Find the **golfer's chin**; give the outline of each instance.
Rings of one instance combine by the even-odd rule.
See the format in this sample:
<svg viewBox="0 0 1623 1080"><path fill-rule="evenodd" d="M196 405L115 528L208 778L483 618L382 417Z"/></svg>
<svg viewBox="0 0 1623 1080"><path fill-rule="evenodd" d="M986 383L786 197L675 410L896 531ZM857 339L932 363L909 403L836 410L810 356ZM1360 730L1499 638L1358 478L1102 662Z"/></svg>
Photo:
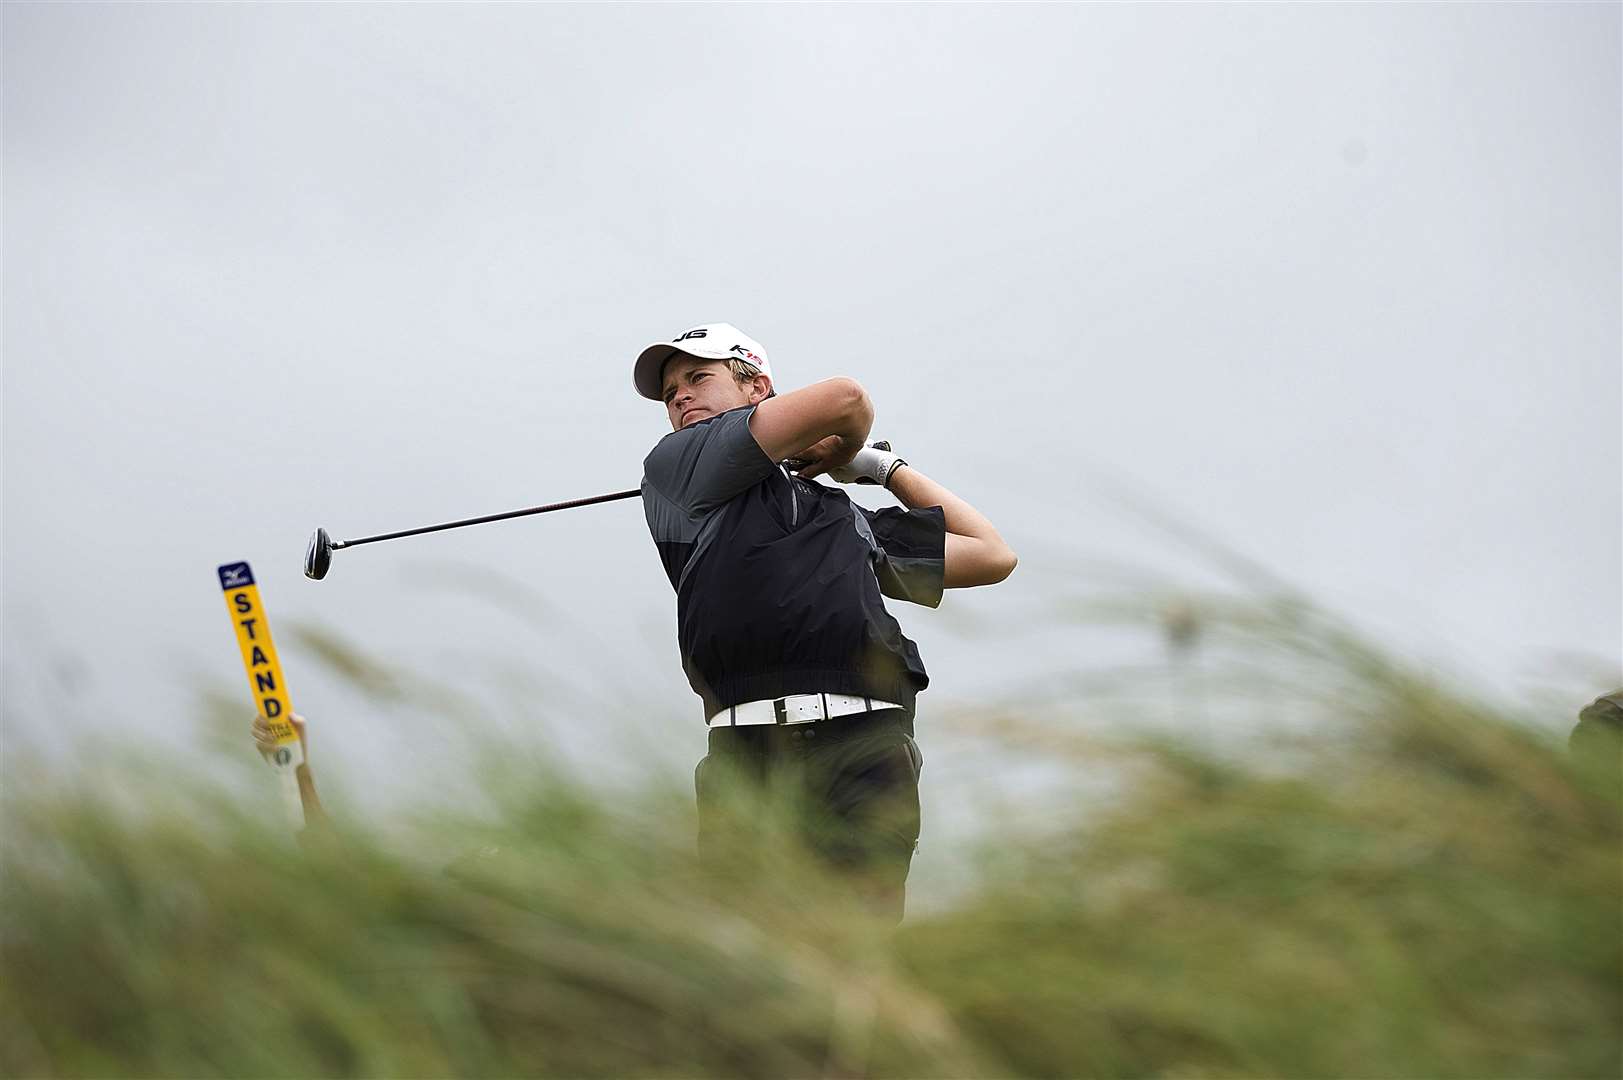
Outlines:
<svg viewBox="0 0 1623 1080"><path fill-rule="evenodd" d="M709 414L704 410L696 410L684 414L680 421L680 427L684 428L707 418Z"/></svg>

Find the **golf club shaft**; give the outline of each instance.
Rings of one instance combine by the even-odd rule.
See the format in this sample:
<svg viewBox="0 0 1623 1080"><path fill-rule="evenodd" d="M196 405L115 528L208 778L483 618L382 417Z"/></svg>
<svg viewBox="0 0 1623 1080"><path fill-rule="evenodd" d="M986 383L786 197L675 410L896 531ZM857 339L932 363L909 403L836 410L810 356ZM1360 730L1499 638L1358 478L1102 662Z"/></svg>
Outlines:
<svg viewBox="0 0 1623 1080"><path fill-rule="evenodd" d="M407 530L342 541L333 541L330 547L334 550L410 536L490 522L636 497L641 495L640 489L633 489L615 493L573 500Z"/></svg>

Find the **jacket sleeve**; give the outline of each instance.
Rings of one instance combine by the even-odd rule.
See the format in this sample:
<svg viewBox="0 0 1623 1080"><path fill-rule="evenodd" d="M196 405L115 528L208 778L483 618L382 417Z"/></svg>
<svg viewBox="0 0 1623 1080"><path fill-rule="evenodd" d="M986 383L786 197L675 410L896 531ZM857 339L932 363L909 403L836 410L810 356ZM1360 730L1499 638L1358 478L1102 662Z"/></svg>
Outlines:
<svg viewBox="0 0 1623 1080"><path fill-rule="evenodd" d="M754 408L738 408L665 436L644 460L644 480L662 497L688 514L699 514L720 505L765 479L776 467L760 447L747 425Z"/></svg>
<svg viewBox="0 0 1623 1080"><path fill-rule="evenodd" d="M874 569L884 596L933 608L941 603L944 586L945 527L943 509L938 506L910 510L894 507L871 511L852 502L853 510L866 521L875 548Z"/></svg>

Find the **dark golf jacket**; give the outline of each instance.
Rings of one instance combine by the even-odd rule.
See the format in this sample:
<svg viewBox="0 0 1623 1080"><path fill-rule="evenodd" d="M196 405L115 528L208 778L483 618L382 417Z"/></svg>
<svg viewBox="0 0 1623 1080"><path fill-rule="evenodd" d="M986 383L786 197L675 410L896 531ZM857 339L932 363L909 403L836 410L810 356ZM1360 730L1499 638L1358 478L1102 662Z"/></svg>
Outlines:
<svg viewBox="0 0 1623 1080"><path fill-rule="evenodd" d="M942 508L866 510L837 488L792 476L769 459L748 429L752 406L733 410L666 435L645 459L642 492L647 524L677 598L678 638L684 669L708 716L732 704L793 694L822 692L860 695L903 704L911 713L916 695L929 681L916 647L885 608L881 595L934 607L940 603L943 589L945 530Z"/></svg>

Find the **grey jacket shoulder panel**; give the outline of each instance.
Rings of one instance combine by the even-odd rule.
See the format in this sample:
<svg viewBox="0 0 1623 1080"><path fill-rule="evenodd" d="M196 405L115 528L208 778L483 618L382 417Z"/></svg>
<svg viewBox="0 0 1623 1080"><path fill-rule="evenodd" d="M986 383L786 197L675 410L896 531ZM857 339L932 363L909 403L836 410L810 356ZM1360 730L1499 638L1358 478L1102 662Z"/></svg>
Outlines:
<svg viewBox="0 0 1623 1080"><path fill-rule="evenodd" d="M776 467L756 441L748 426L755 407L749 406L729 411L666 435L644 459L644 484L658 492L665 500L688 515L697 515L721 505L766 478Z"/></svg>

